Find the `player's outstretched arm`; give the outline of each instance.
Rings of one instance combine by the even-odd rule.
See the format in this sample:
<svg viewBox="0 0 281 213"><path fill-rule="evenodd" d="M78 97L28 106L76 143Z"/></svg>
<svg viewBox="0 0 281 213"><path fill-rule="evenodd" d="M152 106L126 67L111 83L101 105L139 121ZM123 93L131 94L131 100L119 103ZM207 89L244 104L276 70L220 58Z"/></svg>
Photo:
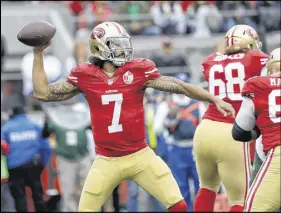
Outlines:
<svg viewBox="0 0 281 213"><path fill-rule="evenodd" d="M193 99L204 101L208 102L212 104L215 104L217 108L223 115L228 116L235 116L235 111L231 104L225 102L219 98L214 96L207 91L203 89L187 83L175 78L166 76L161 76L160 78L151 80L148 80L145 86L148 87L156 89L162 91L170 92L185 95Z"/></svg>
<svg viewBox="0 0 281 213"><path fill-rule="evenodd" d="M44 69L43 60L43 50L47 48L50 44L50 43L47 44L43 46L37 47L34 50L34 57L32 75L33 84L34 92L34 96L38 99L42 101L48 102L55 101L60 101L69 99L80 93L80 90L75 86L67 82L61 82L50 84L48 82L47 76Z"/></svg>

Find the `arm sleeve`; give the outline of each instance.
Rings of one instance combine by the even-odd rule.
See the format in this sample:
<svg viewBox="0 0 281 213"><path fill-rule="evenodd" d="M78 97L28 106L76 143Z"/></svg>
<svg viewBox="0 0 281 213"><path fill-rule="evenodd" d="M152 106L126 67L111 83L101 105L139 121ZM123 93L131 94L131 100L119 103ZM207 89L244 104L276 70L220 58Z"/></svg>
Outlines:
<svg viewBox="0 0 281 213"><path fill-rule="evenodd" d="M251 99L249 98L244 97L243 100L241 107L238 113L233 126L232 132L232 136L236 141L240 141L247 142L251 140L255 140L260 134L260 131L255 124L255 120L256 120L254 112L254 105Z"/></svg>
<svg viewBox="0 0 281 213"><path fill-rule="evenodd" d="M252 130L248 131L246 131L239 127L239 126L235 121L232 130L232 136L234 140L239 141L245 142L249 142L256 139L260 136L260 131L256 125Z"/></svg>
<svg viewBox="0 0 281 213"><path fill-rule="evenodd" d="M236 117L235 121L238 125L241 128L246 131L249 131L253 129L255 125L256 120L254 110L254 105L253 101L249 98L245 97L243 97L243 101L240 109Z"/></svg>

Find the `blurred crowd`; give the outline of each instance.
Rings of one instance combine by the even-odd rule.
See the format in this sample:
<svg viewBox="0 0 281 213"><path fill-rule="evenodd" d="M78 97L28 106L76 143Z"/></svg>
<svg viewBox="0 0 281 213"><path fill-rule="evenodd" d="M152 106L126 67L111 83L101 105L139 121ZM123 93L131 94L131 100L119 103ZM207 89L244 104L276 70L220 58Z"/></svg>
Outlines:
<svg viewBox="0 0 281 213"><path fill-rule="evenodd" d="M159 35L163 34L167 35L180 34L194 34L194 36L210 35L210 33L218 33L223 32L235 25L243 23L251 26L256 29L260 21L265 21L265 27L267 31L280 29L280 14L266 13L259 14L261 7L273 8L280 7L280 1L192 1L106 1L94 1L90 2L74 1L68 1L67 4L73 15L77 17L77 27L89 27L90 29L97 24L109 19L113 16L119 17L121 22L125 22L128 27L129 31L132 35ZM253 12L252 17L244 16L246 10ZM121 15L128 15L127 20L122 20ZM226 11L227 16L220 11Z"/></svg>
<svg viewBox="0 0 281 213"><path fill-rule="evenodd" d="M280 30L280 1L219 1L211 0L209 1L56 1L56 3L65 4L71 12L74 18L75 29L82 28L86 28L93 29L94 26L106 20L114 20L126 27L131 35L161 35L192 34L197 37L207 37L214 33L226 32L226 30L237 24L246 24L252 26L255 30L261 22L266 31ZM34 4L44 4L50 1L30 1Z"/></svg>
<svg viewBox="0 0 281 213"><path fill-rule="evenodd" d="M198 37L203 36L207 37L212 33L226 32L226 30L237 24L246 24L251 26L256 29L258 25L262 22L266 31L272 31L280 29L280 13L276 10L280 10L280 1L219 1L212 0L208 1L60 1L67 6L75 18L74 20L76 29L83 27L91 29L96 25L106 20L116 20L127 28L131 35L159 35L192 34ZM36 1L32 3L45 3L49 1Z"/></svg>

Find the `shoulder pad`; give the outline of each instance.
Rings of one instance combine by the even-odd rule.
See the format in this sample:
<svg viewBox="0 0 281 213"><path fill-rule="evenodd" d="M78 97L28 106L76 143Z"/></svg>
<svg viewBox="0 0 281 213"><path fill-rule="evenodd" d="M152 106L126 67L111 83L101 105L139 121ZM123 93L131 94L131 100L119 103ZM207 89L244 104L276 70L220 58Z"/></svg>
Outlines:
<svg viewBox="0 0 281 213"><path fill-rule="evenodd" d="M261 58L268 58L269 56L263 52L258 50L249 50L247 53L248 55Z"/></svg>
<svg viewBox="0 0 281 213"><path fill-rule="evenodd" d="M268 76L256 76L251 78L250 78L246 81L242 90L242 96L244 96L252 98L256 96L256 94L261 93L265 89L263 88L265 84L264 83L268 78Z"/></svg>
<svg viewBox="0 0 281 213"><path fill-rule="evenodd" d="M148 60L150 59L140 58L135 58L129 63L139 63L143 62L147 60Z"/></svg>
<svg viewBox="0 0 281 213"><path fill-rule="evenodd" d="M85 64L79 64L76 66L72 68L71 72L79 75L89 73L87 72L94 73L92 72L98 69L98 67L92 64L88 63L83 63Z"/></svg>
<svg viewBox="0 0 281 213"><path fill-rule="evenodd" d="M139 71L143 70L144 71L149 71L151 68L151 70L155 68L156 66L154 62L152 60L144 58L136 58L134 59L130 62L128 64L129 67L134 66L132 67L138 68Z"/></svg>
<svg viewBox="0 0 281 213"><path fill-rule="evenodd" d="M222 53L218 52L214 53L213 53L209 55L203 60L202 64L206 64L210 61L214 61L213 60L216 56L223 55Z"/></svg>
<svg viewBox="0 0 281 213"><path fill-rule="evenodd" d="M268 55L262 52L263 51L253 50L249 50L246 55L246 57L245 62L253 68L251 69L257 70L262 69L260 68L265 67L268 60ZM260 74L261 73L257 74L260 75Z"/></svg>

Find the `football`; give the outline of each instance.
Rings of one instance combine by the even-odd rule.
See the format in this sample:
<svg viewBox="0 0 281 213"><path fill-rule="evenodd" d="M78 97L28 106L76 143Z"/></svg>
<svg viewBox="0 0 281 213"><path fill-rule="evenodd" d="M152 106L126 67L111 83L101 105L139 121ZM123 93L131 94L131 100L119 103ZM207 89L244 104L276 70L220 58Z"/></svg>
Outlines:
<svg viewBox="0 0 281 213"><path fill-rule="evenodd" d="M17 36L17 39L24 44L30 46L34 47L43 45L47 43L54 37L56 30L55 26L45 21L33 21L24 26L20 31Z"/></svg>

